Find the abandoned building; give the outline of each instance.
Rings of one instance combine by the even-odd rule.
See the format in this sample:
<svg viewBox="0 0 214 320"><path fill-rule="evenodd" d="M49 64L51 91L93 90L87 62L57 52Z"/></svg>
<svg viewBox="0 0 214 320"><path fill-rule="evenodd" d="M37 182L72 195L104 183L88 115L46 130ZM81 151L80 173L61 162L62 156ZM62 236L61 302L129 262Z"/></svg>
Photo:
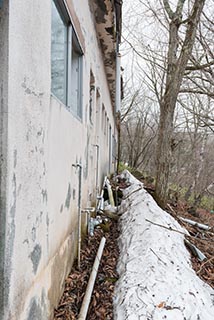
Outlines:
<svg viewBox="0 0 214 320"><path fill-rule="evenodd" d="M0 0L0 106L1 110L0 127L0 305L0 320L42 320L51 319L63 291L63 285L77 254L78 210L95 206L102 182L105 175L115 170L117 159L117 144L118 138L116 118L120 108L120 62L119 47L121 27L121 0L15 0ZM87 216L82 213L82 230L86 226Z"/></svg>

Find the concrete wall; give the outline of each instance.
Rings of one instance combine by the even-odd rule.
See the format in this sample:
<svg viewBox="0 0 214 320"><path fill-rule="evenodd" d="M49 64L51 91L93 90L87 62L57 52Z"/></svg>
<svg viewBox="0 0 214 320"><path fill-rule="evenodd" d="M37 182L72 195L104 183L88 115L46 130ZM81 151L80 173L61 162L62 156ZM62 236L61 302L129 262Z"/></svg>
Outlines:
<svg viewBox="0 0 214 320"><path fill-rule="evenodd" d="M4 320L40 320L47 319L52 316L53 309L57 304L63 289L64 280L70 269L76 254L78 187L78 170L71 165L80 162L83 168L82 185L82 208L94 204L96 168L96 148L92 145L99 143L100 158L99 167L99 182L109 169L109 151L107 139L102 127L102 112L97 105L95 96L92 125L89 119L90 72L92 69L95 79L95 88L99 87L100 97L100 106L104 105L113 131L114 123L111 100L102 56L94 26L94 22L86 0L75 0L72 6L77 16L85 43L85 51L83 59L83 117L82 122L74 117L51 93L51 0L17 0L11 2L9 13L9 40L8 105L8 147L7 152L8 184L7 201L8 205L5 229L6 235L6 262L5 266L8 291L8 303L5 308ZM0 42L3 36L1 27L0 32ZM100 118L99 127L95 122ZM5 73L2 79L6 79Z"/></svg>
<svg viewBox="0 0 214 320"><path fill-rule="evenodd" d="M5 276L5 244L5 228L6 222L7 200L6 196L7 188L7 130L8 114L7 110L8 98L8 20L8 2L4 1L4 5L0 9L0 319L4 318L3 317L3 310L7 304L8 296L8 280Z"/></svg>

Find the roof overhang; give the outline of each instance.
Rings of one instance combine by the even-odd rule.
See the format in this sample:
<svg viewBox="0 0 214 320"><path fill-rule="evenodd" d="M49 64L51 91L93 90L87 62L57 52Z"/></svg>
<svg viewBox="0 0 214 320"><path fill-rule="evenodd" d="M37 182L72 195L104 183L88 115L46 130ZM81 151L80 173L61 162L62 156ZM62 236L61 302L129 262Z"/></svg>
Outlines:
<svg viewBox="0 0 214 320"><path fill-rule="evenodd" d="M95 20L97 34L100 42L103 54L105 68L111 96L113 104L115 100L115 90L116 68L116 54L118 50L118 45L120 41L121 31L121 22L122 0L102 0L104 1L96 0L91 0L91 2L93 9Z"/></svg>

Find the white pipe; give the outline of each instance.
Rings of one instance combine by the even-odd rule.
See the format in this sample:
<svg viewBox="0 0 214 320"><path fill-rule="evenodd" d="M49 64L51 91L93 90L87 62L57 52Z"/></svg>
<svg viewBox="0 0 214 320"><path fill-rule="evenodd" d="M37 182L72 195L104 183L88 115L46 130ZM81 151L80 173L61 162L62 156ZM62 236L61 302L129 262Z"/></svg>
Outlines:
<svg viewBox="0 0 214 320"><path fill-rule="evenodd" d="M77 265L79 271L80 269L80 264L81 242L81 197L82 179L82 165L78 163L76 164L72 164L72 166L79 169L79 187L78 204L78 250Z"/></svg>
<svg viewBox="0 0 214 320"><path fill-rule="evenodd" d="M79 167L79 191L78 208L78 268L80 271L80 262L81 256L80 258L81 250L81 193L82 175L82 166L79 164L76 165Z"/></svg>
<svg viewBox="0 0 214 320"><path fill-rule="evenodd" d="M204 230L209 230L212 228L207 225L203 224L202 224L192 220L181 217L178 217L183 221L189 223L189 224L200 228Z"/></svg>
<svg viewBox="0 0 214 320"><path fill-rule="evenodd" d="M109 180L107 178L106 183L107 188L109 199L109 201L110 205L114 207L115 206L113 194Z"/></svg>
<svg viewBox="0 0 214 320"><path fill-rule="evenodd" d="M78 319L79 320L85 320L86 318L90 302L92 293L93 291L94 285L96 278L100 261L102 256L103 250L105 245L106 239L104 236L101 240L93 266L92 270L88 283L83 301Z"/></svg>

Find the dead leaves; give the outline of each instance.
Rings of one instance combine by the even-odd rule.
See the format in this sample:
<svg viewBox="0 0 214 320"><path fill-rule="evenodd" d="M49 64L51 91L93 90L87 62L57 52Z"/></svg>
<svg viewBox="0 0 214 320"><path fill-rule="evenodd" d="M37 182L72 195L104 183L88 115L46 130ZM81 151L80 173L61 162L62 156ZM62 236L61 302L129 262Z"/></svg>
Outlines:
<svg viewBox="0 0 214 320"><path fill-rule="evenodd" d="M90 305L89 307L87 319L94 320L113 320L113 306L112 302L115 283L117 281L118 277L116 270L117 259L119 255L119 250L117 244L118 231L116 222L111 222L109 233L105 233L106 243L100 265ZM77 319L84 295L92 267L103 232L101 229L97 229L93 238L87 239L84 242L84 248L81 253L81 272L76 270L73 268L69 276L66 280L64 293L61 299L58 307L55 311L54 320L67 320L65 319L73 320Z"/></svg>
<svg viewBox="0 0 214 320"><path fill-rule="evenodd" d="M198 258L193 255L191 259L193 268L196 272L198 276L211 286L214 289L214 233L209 231L203 230L196 226L191 225L176 217L179 215L188 219L192 219L192 215L186 211L179 211L179 207L174 209L170 212L175 219L177 218L180 224L184 226L188 231L191 237L186 236L188 240L198 248L208 259L200 262ZM202 209L197 209L198 217L194 217L194 221L210 226L213 230L214 226L214 215Z"/></svg>

